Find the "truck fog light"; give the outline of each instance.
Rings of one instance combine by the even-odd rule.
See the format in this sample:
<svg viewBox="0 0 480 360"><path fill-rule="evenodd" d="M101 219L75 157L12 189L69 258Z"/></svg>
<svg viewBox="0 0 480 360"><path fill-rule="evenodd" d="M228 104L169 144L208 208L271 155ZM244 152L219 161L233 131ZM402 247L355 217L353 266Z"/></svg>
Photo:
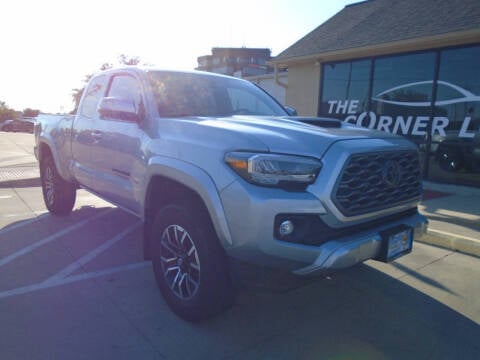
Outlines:
<svg viewBox="0 0 480 360"><path fill-rule="evenodd" d="M294 229L294 225L292 221L288 220L286 220L281 223L279 227L279 234L282 236L287 236L293 233Z"/></svg>

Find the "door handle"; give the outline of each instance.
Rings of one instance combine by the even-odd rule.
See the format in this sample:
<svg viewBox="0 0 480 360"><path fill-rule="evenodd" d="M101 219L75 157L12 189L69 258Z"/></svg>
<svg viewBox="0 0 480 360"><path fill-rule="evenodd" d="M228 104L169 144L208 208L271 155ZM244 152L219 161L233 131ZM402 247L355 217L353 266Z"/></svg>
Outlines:
<svg viewBox="0 0 480 360"><path fill-rule="evenodd" d="M93 131L92 130L91 135L95 142L98 142L102 137L102 132L100 131Z"/></svg>

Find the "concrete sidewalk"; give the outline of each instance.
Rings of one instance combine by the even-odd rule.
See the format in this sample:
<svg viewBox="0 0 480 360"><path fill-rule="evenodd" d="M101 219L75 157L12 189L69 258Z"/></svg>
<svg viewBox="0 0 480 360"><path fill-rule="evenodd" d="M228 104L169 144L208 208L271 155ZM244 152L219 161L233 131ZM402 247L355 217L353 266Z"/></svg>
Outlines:
<svg viewBox="0 0 480 360"><path fill-rule="evenodd" d="M420 212L428 218L429 222L429 229L426 237L421 241L431 244L473 255L480 257L480 189L476 188L454 185L441 184L424 181L424 199L419 207Z"/></svg>

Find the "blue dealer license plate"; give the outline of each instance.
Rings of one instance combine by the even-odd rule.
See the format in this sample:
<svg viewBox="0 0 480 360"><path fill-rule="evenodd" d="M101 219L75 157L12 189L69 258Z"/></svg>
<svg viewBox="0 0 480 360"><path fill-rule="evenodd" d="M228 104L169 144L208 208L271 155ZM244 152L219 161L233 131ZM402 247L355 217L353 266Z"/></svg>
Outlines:
<svg viewBox="0 0 480 360"><path fill-rule="evenodd" d="M405 226L401 226L382 233L383 241L382 251L380 255L379 260L389 262L404 255L412 251L413 236L413 232L411 228Z"/></svg>

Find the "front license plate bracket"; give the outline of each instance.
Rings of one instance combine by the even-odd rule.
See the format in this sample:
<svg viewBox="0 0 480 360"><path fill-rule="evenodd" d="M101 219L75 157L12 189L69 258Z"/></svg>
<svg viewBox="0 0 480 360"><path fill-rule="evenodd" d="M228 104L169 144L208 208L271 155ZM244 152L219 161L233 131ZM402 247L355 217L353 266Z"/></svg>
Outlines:
<svg viewBox="0 0 480 360"><path fill-rule="evenodd" d="M413 229L405 225L401 225L396 227L386 230L380 233L382 237L382 245L378 260L385 262L390 262L411 252L413 243Z"/></svg>

